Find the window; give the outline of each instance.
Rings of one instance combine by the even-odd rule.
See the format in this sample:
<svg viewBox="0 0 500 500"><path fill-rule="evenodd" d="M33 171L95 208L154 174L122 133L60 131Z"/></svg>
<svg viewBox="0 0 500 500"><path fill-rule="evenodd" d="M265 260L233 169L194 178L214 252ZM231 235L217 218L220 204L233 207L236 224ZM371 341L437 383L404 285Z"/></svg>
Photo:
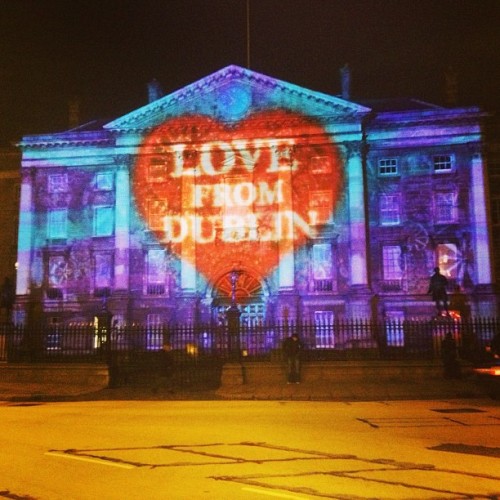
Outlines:
<svg viewBox="0 0 500 500"><path fill-rule="evenodd" d="M405 320L405 316L403 311L387 311L385 325L387 346L398 346L396 347L404 346L404 334L403 321Z"/></svg>
<svg viewBox="0 0 500 500"><path fill-rule="evenodd" d="M161 231L165 230L164 223L164 218L167 213L167 204L165 201L155 200L148 200L148 221L150 229L154 231Z"/></svg>
<svg viewBox="0 0 500 500"><path fill-rule="evenodd" d="M333 291L333 271L332 252L332 248L330 244L315 244L312 249L313 278L314 280L314 291L325 292Z"/></svg>
<svg viewBox="0 0 500 500"><path fill-rule="evenodd" d="M48 271L48 283L50 292L48 292L48 298L62 298L62 293L61 288L66 286L69 270L65 257L61 255L49 256Z"/></svg>
<svg viewBox="0 0 500 500"><path fill-rule="evenodd" d="M310 158L310 172L313 174L324 174L331 173L332 170L331 159L329 156L315 156Z"/></svg>
<svg viewBox="0 0 500 500"><path fill-rule="evenodd" d="M440 269L441 273L446 277L452 280L456 280L458 276L458 272L459 260L458 250L456 245L452 243L437 244L437 265Z"/></svg>
<svg viewBox="0 0 500 500"><path fill-rule="evenodd" d="M146 348L148 350L161 350L163 346L163 335L162 318L160 314L151 313L147 315L147 325Z"/></svg>
<svg viewBox="0 0 500 500"><path fill-rule="evenodd" d="M167 176L167 165L164 158L160 157L152 158L149 165L148 172L148 182L157 183L166 182L168 177Z"/></svg>
<svg viewBox="0 0 500 500"><path fill-rule="evenodd" d="M309 204L310 214L310 218L312 225L324 224L328 222L333 206L333 198L332 191L328 190L320 191L312 191L310 194Z"/></svg>
<svg viewBox="0 0 500 500"><path fill-rule="evenodd" d="M313 247L313 277L316 279L331 279L333 275L332 254L332 249L330 244L324 243L326 244L315 244Z"/></svg>
<svg viewBox="0 0 500 500"><path fill-rule="evenodd" d="M48 238L52 240L59 239L67 239L67 209L55 209L49 210L48 215Z"/></svg>
<svg viewBox="0 0 500 500"><path fill-rule="evenodd" d="M400 198L398 194L382 194L380 197L380 225L395 225L400 224Z"/></svg>
<svg viewBox="0 0 500 500"><path fill-rule="evenodd" d="M46 334L46 339L45 348L49 351L56 351L62 349L62 332L59 326L60 326L59 321L57 317L52 317L47 329Z"/></svg>
<svg viewBox="0 0 500 500"><path fill-rule="evenodd" d="M436 223L450 223L457 222L457 193L452 191L448 192L441 192L435 193L435 219Z"/></svg>
<svg viewBox="0 0 500 500"><path fill-rule="evenodd" d="M241 304L239 306L241 314L240 315L240 324L245 325L252 325L264 322L265 318L265 308L264 304L258 303L253 304L249 304L245 305ZM224 307L224 315L226 309Z"/></svg>
<svg viewBox="0 0 500 500"><path fill-rule="evenodd" d="M437 155L433 157L434 172L438 173L443 172L448 172L452 170L453 166L453 157L450 155Z"/></svg>
<svg viewBox="0 0 500 500"><path fill-rule="evenodd" d="M147 295L164 295L166 291L165 283L166 279L166 263L164 250L160 249L150 249L147 253Z"/></svg>
<svg viewBox="0 0 500 500"><path fill-rule="evenodd" d="M94 259L94 286L96 295L100 295L104 294L110 290L112 285L113 267L113 258L111 254L107 253L96 253Z"/></svg>
<svg viewBox="0 0 500 500"><path fill-rule="evenodd" d="M95 181L95 186L96 190L103 191L111 191L113 188L113 172L100 172L96 174Z"/></svg>
<svg viewBox="0 0 500 500"><path fill-rule="evenodd" d="M316 348L335 348L335 341L333 327L334 319L334 315L333 311L314 311L315 339Z"/></svg>
<svg viewBox="0 0 500 500"><path fill-rule="evenodd" d="M114 214L113 207L109 206L94 206L93 233L94 237L102 237L109 236L113 235L114 223Z"/></svg>
<svg viewBox="0 0 500 500"><path fill-rule="evenodd" d="M52 174L48 176L48 193L64 193L68 191L68 181L67 174Z"/></svg>
<svg viewBox="0 0 500 500"><path fill-rule="evenodd" d="M378 164L378 174L382 176L394 175L398 175L398 164L396 158L382 158L384 159L379 159Z"/></svg>
<svg viewBox="0 0 500 500"><path fill-rule="evenodd" d="M383 246L383 280L388 281L401 280L403 274L402 270L401 261L402 254L400 246L392 245Z"/></svg>

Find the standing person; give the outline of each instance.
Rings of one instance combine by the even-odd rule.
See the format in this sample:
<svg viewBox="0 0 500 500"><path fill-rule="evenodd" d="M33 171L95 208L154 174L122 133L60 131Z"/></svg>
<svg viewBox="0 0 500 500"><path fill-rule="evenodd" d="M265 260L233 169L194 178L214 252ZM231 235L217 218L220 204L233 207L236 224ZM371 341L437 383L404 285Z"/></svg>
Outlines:
<svg viewBox="0 0 500 500"><path fill-rule="evenodd" d="M11 281L9 277L5 277L4 281L0 289L0 309L5 308L7 321L11 320L12 311L15 300L15 291L14 286Z"/></svg>
<svg viewBox="0 0 500 500"><path fill-rule="evenodd" d="M457 348L456 343L451 333L447 332L441 344L441 354L443 362L444 372L444 378L449 379L456 379L461 378L461 372L460 365L457 358Z"/></svg>
<svg viewBox="0 0 500 500"><path fill-rule="evenodd" d="M445 311L447 316L449 316L448 303L448 299L447 288L448 282L447 278L440 273L439 266L434 269L434 273L431 277L427 294L431 294L432 298L436 305L438 316L441 316L443 310Z"/></svg>
<svg viewBox="0 0 500 500"><path fill-rule="evenodd" d="M290 337L286 338L283 344L283 349L287 364L287 383L289 384L293 383L300 384L301 359L301 352L303 349L303 345L297 333L293 333Z"/></svg>

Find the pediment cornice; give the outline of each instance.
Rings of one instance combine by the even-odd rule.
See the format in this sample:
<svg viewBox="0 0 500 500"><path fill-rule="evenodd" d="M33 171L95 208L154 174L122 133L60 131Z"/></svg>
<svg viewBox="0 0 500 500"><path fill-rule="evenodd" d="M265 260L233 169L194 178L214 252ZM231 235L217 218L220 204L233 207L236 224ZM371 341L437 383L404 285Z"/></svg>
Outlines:
<svg viewBox="0 0 500 500"><path fill-rule="evenodd" d="M218 95L229 87L237 87L252 93L254 100L262 100L257 106L268 107L304 107L304 105L313 110L310 115L319 118L324 122L330 123L352 119L359 119L371 110L360 105L337 97L306 89L297 85L266 76L238 66L231 65L201 79L181 89L136 110L105 125L104 129L119 131L141 131L154 127L168 118L184 114L195 114L198 108L197 103L204 99L211 100L210 114L217 116L217 108L221 105ZM225 122L228 126L238 120L238 116L231 119L223 116L219 121ZM263 96L269 96L267 102ZM203 115L208 113L200 111Z"/></svg>
<svg viewBox="0 0 500 500"><path fill-rule="evenodd" d="M77 133L66 133L26 136L16 145L23 150L36 149L49 149L75 147L112 147L115 143L115 138L109 131L87 133L83 132Z"/></svg>

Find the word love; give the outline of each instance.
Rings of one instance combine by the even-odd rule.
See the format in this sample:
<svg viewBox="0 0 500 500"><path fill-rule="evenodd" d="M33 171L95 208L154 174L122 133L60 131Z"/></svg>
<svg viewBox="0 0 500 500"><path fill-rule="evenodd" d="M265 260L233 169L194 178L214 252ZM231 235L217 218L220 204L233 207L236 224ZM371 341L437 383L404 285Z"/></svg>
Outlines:
<svg viewBox="0 0 500 500"><path fill-rule="evenodd" d="M270 174L298 169L298 162L293 157L295 142L291 139L263 139L219 141L201 144L196 151L192 151L186 144L175 144L162 148L162 153L173 159L172 164L172 169L169 175L173 178L202 175L215 176L227 174L237 167L242 167L243 171L252 172L259 162L265 162L266 167L265 173Z"/></svg>

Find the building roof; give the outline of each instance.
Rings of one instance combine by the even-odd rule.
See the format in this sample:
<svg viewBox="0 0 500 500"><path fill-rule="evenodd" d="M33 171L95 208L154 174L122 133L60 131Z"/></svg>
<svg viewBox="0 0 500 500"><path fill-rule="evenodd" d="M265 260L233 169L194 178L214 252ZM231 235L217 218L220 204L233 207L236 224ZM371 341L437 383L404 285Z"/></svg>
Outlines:
<svg viewBox="0 0 500 500"><path fill-rule="evenodd" d="M439 109L445 109L444 107L412 98L405 97L401 98L366 99L357 99L354 101L377 112L411 111Z"/></svg>

